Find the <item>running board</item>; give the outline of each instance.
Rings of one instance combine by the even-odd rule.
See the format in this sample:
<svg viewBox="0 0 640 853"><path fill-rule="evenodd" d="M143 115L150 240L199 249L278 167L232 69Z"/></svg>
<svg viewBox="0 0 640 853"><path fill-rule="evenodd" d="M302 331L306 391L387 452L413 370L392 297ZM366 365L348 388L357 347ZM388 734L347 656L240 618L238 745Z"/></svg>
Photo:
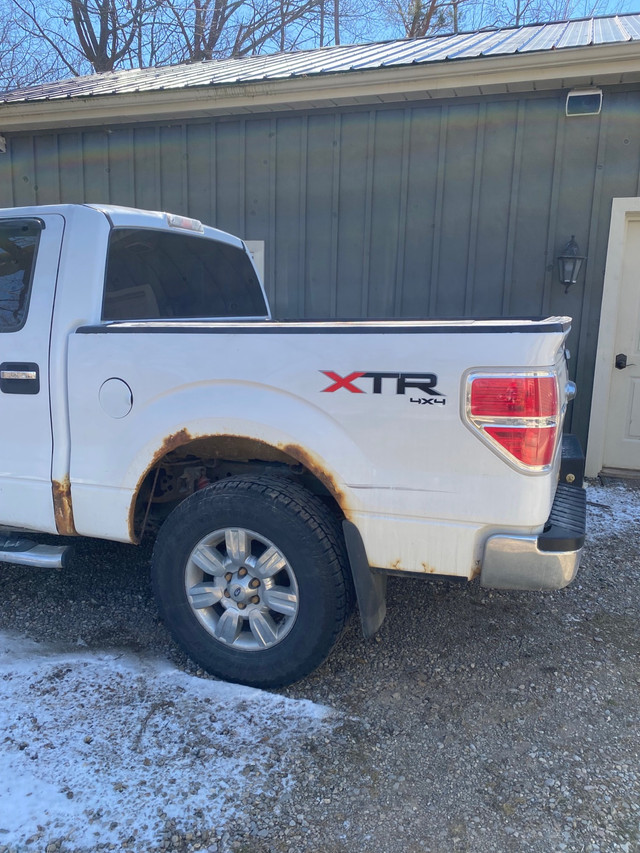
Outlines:
<svg viewBox="0 0 640 853"><path fill-rule="evenodd" d="M0 563L7 563L35 567L55 569L63 568L66 564L70 550L70 546L58 546L41 544L21 536L0 536Z"/></svg>

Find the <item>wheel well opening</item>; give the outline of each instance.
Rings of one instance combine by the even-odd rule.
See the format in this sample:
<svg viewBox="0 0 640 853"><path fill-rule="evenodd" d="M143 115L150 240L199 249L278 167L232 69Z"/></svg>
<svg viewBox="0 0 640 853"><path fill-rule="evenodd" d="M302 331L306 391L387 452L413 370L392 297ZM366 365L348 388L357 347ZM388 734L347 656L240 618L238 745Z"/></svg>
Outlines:
<svg viewBox="0 0 640 853"><path fill-rule="evenodd" d="M222 479L243 474L264 473L274 474L298 483L323 500L341 520L345 517L343 493L339 486L308 451L295 445L276 447L256 439L237 436L214 436L199 438L189 438L186 433L184 441L177 446L172 443L167 451L154 460L140 481L131 506L129 524L131 540L138 543L146 536L155 536L167 515L180 503L196 491Z"/></svg>

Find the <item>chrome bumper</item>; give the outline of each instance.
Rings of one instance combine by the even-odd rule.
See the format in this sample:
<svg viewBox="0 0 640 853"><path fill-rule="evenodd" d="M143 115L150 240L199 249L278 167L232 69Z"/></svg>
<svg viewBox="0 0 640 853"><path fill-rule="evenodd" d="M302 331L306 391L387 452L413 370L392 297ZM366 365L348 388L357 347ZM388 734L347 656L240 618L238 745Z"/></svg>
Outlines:
<svg viewBox="0 0 640 853"><path fill-rule="evenodd" d="M561 552L546 552L538 549L538 536L511 537L498 535L492 537L487 541L481 575L481 586L500 589L545 590L559 589L569 584L575 576L579 565L581 550Z"/></svg>
<svg viewBox="0 0 640 853"><path fill-rule="evenodd" d="M480 578L482 586L501 589L514 589L535 591L560 589L572 581L577 571L585 536L586 494L581 487L559 484L549 518L543 532L537 535L494 535L487 539Z"/></svg>

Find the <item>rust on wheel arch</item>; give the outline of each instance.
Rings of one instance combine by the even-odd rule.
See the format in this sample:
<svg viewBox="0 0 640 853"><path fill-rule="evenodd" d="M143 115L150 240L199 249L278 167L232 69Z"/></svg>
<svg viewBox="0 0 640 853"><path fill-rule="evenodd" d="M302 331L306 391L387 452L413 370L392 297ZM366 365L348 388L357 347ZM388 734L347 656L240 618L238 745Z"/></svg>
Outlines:
<svg viewBox="0 0 640 853"><path fill-rule="evenodd" d="M347 520L351 520L350 516L352 511L343 487L338 483L336 479L323 468L319 459L306 449L296 444L277 445L283 452L294 459L302 465L319 480L336 501Z"/></svg>
<svg viewBox="0 0 640 853"><path fill-rule="evenodd" d="M190 443L192 452L203 458L244 458L248 461L253 458L266 461L286 461L287 457L307 469L327 490L337 503L348 520L351 508L343 488L332 475L325 470L319 459L302 446L294 444L282 444L272 445L261 440L240 435L226 434L203 436L194 436L184 428L166 437L139 478L135 488L130 506L128 520L129 539L135 543L139 542L139 537L136 532L134 519L138 493L145 479L161 459L169 453Z"/></svg>
<svg viewBox="0 0 640 853"><path fill-rule="evenodd" d="M52 481L52 488L54 515L57 532L61 535L72 536L77 535L74 522L72 504L70 482L69 477L65 477L62 481Z"/></svg>
<svg viewBox="0 0 640 853"><path fill-rule="evenodd" d="M134 519L136 506L137 496L142 484L149 473L164 456L185 444L193 440L193 437L187 429L183 428L167 436L154 454L151 460L139 478L133 493L128 516L128 530L130 541L138 545L140 537L135 533L135 521Z"/></svg>

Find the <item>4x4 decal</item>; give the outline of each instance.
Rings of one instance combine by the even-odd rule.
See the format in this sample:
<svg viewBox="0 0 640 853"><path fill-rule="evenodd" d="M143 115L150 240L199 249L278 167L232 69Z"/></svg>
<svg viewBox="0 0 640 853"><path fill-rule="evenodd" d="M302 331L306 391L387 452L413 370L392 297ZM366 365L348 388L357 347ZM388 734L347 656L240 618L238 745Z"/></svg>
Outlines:
<svg viewBox="0 0 640 853"><path fill-rule="evenodd" d="M331 380L332 384L323 389L322 392L333 393L341 389L353 393L364 393L383 394L383 389L387 391L394 387L396 395L404 395L407 389L418 390L429 396L410 400L412 402L420 402L431 403L436 401L430 398L442 398L438 402L444 405L446 396L437 390L438 376L432 373L406 373L364 372L356 371L345 376L341 376L333 371L324 370L320 371ZM354 383L360 379L371 379L370 392Z"/></svg>

